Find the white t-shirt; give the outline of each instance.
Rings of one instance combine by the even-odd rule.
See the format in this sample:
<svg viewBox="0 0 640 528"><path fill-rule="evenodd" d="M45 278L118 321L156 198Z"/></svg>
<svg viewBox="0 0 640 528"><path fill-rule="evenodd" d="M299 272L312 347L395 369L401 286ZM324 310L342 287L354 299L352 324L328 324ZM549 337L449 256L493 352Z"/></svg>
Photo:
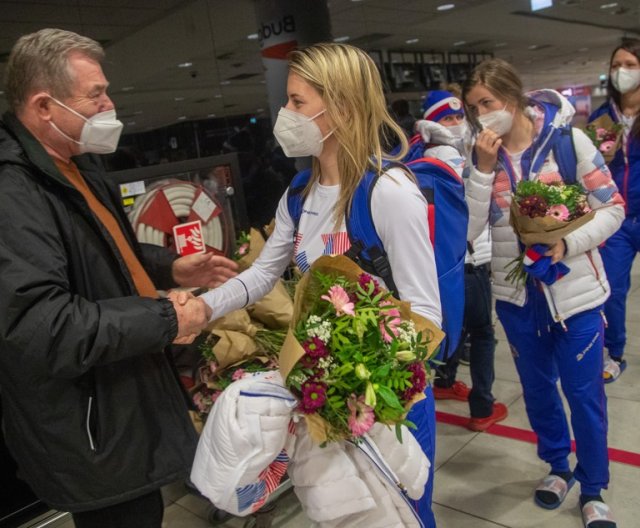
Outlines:
<svg viewBox="0 0 640 528"><path fill-rule="evenodd" d="M323 186L316 183L305 200L297 234L294 241L295 226L289 214L286 193L280 200L276 214L275 229L258 258L250 268L222 286L204 294L203 298L213 311L212 320L254 302L271 290L293 257L301 270L306 271L317 258L323 255L335 255L344 253L350 246L344 220L338 230L334 230L333 208L339 196L339 186ZM441 312L434 252L430 241L426 201L416 186L400 168L393 168L380 178L373 189L371 199L372 219L388 256L394 279L400 298L411 303L413 310L439 326L441 322Z"/></svg>

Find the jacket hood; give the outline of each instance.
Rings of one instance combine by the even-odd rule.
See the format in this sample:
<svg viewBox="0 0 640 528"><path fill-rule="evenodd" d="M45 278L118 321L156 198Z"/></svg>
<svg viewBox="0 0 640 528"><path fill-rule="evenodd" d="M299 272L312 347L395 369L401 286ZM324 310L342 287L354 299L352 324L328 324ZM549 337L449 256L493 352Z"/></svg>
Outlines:
<svg viewBox="0 0 640 528"><path fill-rule="evenodd" d="M532 172L536 173L541 167L550 151L560 135L568 127L576 111L568 100L555 90L544 89L525 94L530 102L525 112L533 121L536 132L536 137L533 144L533 155L530 167Z"/></svg>
<svg viewBox="0 0 640 528"><path fill-rule="evenodd" d="M529 115L533 114L534 119L538 120L540 115L544 115L546 124L556 128L571 124L572 119L575 114L575 109L568 100L557 91L549 89L541 89L525 94L530 103L528 110ZM543 122L535 122L538 127L538 133L542 132Z"/></svg>

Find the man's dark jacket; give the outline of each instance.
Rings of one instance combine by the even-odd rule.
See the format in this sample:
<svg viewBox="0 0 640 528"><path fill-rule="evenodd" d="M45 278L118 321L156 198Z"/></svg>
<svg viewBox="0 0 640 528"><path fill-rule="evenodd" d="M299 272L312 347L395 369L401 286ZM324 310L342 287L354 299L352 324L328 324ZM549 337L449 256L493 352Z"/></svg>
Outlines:
<svg viewBox="0 0 640 528"><path fill-rule="evenodd" d="M42 146L11 113L0 122L0 381L6 442L18 464L20 474L43 501L55 508L71 512L95 509L134 498L183 477L191 463L198 438L188 417L186 400L164 350L177 335L176 313L169 301L138 297L130 274L110 235L90 210L80 193L64 178ZM163 248L137 244L116 192L91 156L78 156L76 163L96 196L110 209L157 287L171 287L171 258Z"/></svg>

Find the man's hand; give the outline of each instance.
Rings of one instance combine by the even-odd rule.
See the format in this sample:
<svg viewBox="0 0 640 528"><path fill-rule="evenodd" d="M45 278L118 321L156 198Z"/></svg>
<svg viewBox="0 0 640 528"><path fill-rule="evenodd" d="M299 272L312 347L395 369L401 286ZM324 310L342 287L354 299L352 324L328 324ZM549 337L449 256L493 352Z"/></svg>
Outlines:
<svg viewBox="0 0 640 528"><path fill-rule="evenodd" d="M172 271L173 278L178 285L184 287L203 287L212 288L220 285L237 275L238 264L233 261L222 256L215 255L214 253L207 253L203 254L195 254L181 257L175 260L173 264Z"/></svg>
<svg viewBox="0 0 640 528"><path fill-rule="evenodd" d="M187 292L170 292L168 297L172 302L177 315L178 323L178 333L173 343L176 344L188 344L194 341L195 339L207 325L211 314L211 310L202 299L198 298Z"/></svg>
<svg viewBox="0 0 640 528"><path fill-rule="evenodd" d="M502 139L492 131L488 129L484 129L478 134L475 145L475 149L477 156L477 161L476 166L478 170L484 173L491 173L494 169L497 163L499 149L502 144Z"/></svg>

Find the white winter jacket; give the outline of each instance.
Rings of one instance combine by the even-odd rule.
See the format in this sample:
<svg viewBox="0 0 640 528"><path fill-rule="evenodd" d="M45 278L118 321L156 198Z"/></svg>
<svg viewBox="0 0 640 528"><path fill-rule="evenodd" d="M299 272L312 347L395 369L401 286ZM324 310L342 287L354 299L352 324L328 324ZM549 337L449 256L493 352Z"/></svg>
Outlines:
<svg viewBox="0 0 640 528"><path fill-rule="evenodd" d="M359 447L347 442L333 442L322 448L312 441L302 420L293 427L295 399L283 385L278 372L256 374L236 381L225 390L215 403L201 436L191 474L191 480L214 505L223 510L241 516L248 515L262 506L277 484L276 478L281 477L283 467L288 461L288 474L307 516L322 528L353 527L381 528L422 527L407 498L417 499L422 496L428 476L430 464L411 433L403 427L403 444L397 441L394 431L376 423Z"/></svg>
<svg viewBox="0 0 640 528"><path fill-rule="evenodd" d="M597 212L592 220L570 234L564 239L567 250L563 262L572 270L551 286L542 285L550 310L556 321L561 323L573 315L600 305L609 297L610 289L597 247L619 228L624 218L624 203L617 190L602 156L583 132L574 128L572 132L577 162L577 180L586 191L589 206ZM487 217L492 227L492 257L493 293L496 299L522 306L526 303L526 289L521 286L517 288L506 280L507 272L505 268L520 252L518 241L509 222L509 211L512 190L508 176L504 169L498 165L493 173L482 173L472 166L465 191L470 213L469 225L476 228L470 230L468 237L470 241L478 236ZM549 138L554 129L569 123L575 110L564 97L552 90L542 90L528 94L532 105L527 108L538 133L534 145L544 145L544 141ZM550 150L537 174L529 174L529 179L551 182L560 180L559 168ZM542 128L546 112L555 112L550 124ZM540 151L534 151L531 158L533 166Z"/></svg>

